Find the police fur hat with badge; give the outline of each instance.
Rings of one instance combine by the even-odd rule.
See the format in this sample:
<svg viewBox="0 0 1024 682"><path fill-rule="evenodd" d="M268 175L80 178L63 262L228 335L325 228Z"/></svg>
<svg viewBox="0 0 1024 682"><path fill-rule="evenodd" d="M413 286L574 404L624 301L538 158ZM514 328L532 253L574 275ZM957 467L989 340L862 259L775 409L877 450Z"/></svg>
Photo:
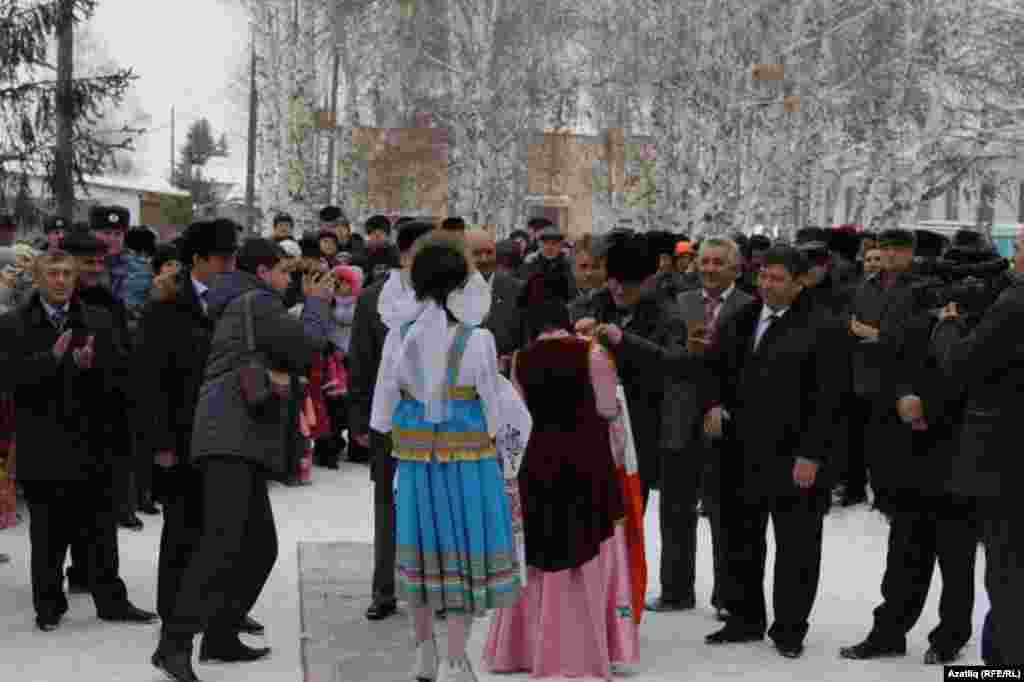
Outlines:
<svg viewBox="0 0 1024 682"><path fill-rule="evenodd" d="M72 229L72 225L71 222L60 216L49 216L44 223L44 232L48 233L56 231L68 231Z"/></svg>
<svg viewBox="0 0 1024 682"><path fill-rule="evenodd" d="M115 230L119 230L123 232L127 232L130 226L131 219L129 210L123 206L111 205L105 206L104 205L91 207L89 215L89 224L90 230L96 231Z"/></svg>
<svg viewBox="0 0 1024 682"><path fill-rule="evenodd" d="M183 233L180 244L181 263L186 267L191 267L195 256L206 258L212 255L231 255L238 251L238 226L232 221L224 219L211 220L192 223Z"/></svg>

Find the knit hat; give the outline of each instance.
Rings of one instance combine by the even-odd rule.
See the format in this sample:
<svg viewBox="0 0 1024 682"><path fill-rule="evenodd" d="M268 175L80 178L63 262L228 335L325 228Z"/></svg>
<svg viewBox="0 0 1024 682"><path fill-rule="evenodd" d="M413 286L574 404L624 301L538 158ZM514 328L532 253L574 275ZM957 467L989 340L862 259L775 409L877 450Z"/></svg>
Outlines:
<svg viewBox="0 0 1024 682"><path fill-rule="evenodd" d="M357 266L343 265L339 265L334 268L332 272L336 279L340 281L345 282L351 287L352 295L357 296L361 293L364 277L362 269Z"/></svg>
<svg viewBox="0 0 1024 682"><path fill-rule="evenodd" d="M693 249L691 243L688 241L678 241L675 247L675 255L680 256L693 253Z"/></svg>

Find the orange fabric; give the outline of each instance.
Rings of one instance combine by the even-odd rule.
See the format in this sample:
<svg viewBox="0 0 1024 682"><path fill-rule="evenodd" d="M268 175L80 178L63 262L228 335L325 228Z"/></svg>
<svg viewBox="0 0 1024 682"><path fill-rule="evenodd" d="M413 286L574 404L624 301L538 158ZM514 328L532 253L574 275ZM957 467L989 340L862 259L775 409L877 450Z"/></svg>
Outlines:
<svg viewBox="0 0 1024 682"><path fill-rule="evenodd" d="M639 626L644 610L647 581L647 567L645 553L641 483L638 473L630 474L620 467L619 472L626 505L626 515L624 526L630 569L631 597L634 620Z"/></svg>

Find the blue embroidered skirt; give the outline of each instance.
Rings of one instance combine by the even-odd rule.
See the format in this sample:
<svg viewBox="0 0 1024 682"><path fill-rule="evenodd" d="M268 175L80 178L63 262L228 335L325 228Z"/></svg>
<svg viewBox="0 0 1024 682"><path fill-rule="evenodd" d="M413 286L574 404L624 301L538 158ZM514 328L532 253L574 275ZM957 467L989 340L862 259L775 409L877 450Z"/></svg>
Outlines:
<svg viewBox="0 0 1024 682"><path fill-rule="evenodd" d="M424 404L405 396L397 406L393 422L394 455L397 459L396 523L398 595L413 607L425 606L478 616L490 609L512 607L520 596L520 583L518 562L512 532L512 520L499 462L489 438L481 403L476 399L451 399L451 417L442 424L430 424L423 419Z"/></svg>

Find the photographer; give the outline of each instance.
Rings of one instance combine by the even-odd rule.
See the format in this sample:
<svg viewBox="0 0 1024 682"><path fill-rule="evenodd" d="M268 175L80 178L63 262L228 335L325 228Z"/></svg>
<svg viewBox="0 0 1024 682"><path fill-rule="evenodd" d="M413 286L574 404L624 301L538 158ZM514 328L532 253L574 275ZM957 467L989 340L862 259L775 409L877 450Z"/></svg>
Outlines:
<svg viewBox="0 0 1024 682"><path fill-rule="evenodd" d="M1024 537L1019 506L1014 497L1018 492L1022 473L1021 458L1013 448L1020 416L1020 396L1024 386L1024 346L1021 342L1020 330L1024 325L1024 285L1018 277L1024 272L1024 233L1023 229L1017 236L1012 266L1017 276L970 332L959 306L948 306L936 333L937 343L949 338L955 339L945 356L945 367L953 384L964 396L962 424L949 480L950 491L976 499L982 526L982 537L986 553L986 586L991 604L992 651L987 652L986 663L992 665L1020 664L1022 660L1018 643L1024 628L1024 578L1022 573Z"/></svg>

